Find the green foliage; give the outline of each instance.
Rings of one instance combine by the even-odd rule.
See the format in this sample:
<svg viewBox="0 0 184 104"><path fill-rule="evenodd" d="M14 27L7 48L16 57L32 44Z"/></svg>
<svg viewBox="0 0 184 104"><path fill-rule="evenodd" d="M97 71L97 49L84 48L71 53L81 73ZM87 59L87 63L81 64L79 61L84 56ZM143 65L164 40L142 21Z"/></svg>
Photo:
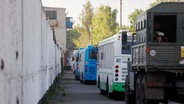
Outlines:
<svg viewBox="0 0 184 104"><path fill-rule="evenodd" d="M130 27L125 25L121 25L123 26L117 26L116 31L116 33L120 31L118 30L130 30Z"/></svg>
<svg viewBox="0 0 184 104"><path fill-rule="evenodd" d="M77 36L78 37L73 37L72 40L73 43L75 44L76 48L85 47L89 44L91 43L91 26L93 15L93 9L92 5L90 1L87 1L86 4L83 5L83 8L79 18L81 22L81 25L78 25L74 27L74 31L76 32Z"/></svg>
<svg viewBox="0 0 184 104"><path fill-rule="evenodd" d="M137 15L141 14L143 11L144 10L139 9L135 9L135 11L130 14L128 18L129 18L130 22L130 26L129 31L131 32L135 32L136 30L135 29L136 23L136 19Z"/></svg>
<svg viewBox="0 0 184 104"><path fill-rule="evenodd" d="M72 41L76 46L76 48L85 47L89 44L90 44L89 37L86 33L87 33L84 28L78 25L79 26L75 26L74 28L75 32L76 30L78 34L78 37L72 39Z"/></svg>
<svg viewBox="0 0 184 104"><path fill-rule="evenodd" d="M50 104L51 100L52 102L52 98L58 91L56 90L60 89L60 90L64 91L63 86L62 88L59 84L60 77L61 78L60 75L56 76L56 78L55 78L53 83L49 88L49 89L46 93L46 94L43 98L42 100L44 101L40 102L42 104ZM60 87L61 88L59 88L59 87Z"/></svg>
<svg viewBox="0 0 184 104"><path fill-rule="evenodd" d="M70 50L76 49L76 46L74 40L79 38L80 37L80 33L75 29L73 30L67 30L66 35L67 35L66 39L67 37L67 49Z"/></svg>
<svg viewBox="0 0 184 104"><path fill-rule="evenodd" d="M151 3L150 6L152 7L162 2L179 2L181 0L155 0L155 2Z"/></svg>
<svg viewBox="0 0 184 104"><path fill-rule="evenodd" d="M76 26L75 26L73 30L67 30L67 49L72 50L73 49L77 49L81 47L86 47L89 43L90 45L89 36L87 35L87 31L82 26L78 25Z"/></svg>
<svg viewBox="0 0 184 104"><path fill-rule="evenodd" d="M81 13L79 18L82 24L81 25L81 26L79 30L81 31L78 31L82 33L80 38L78 39L83 39L88 40L86 42L88 43L84 43L85 45L84 46L89 44L90 42L91 44L91 27L93 15L93 8L91 2L89 0L86 2L87 3L83 5L82 13ZM85 40L81 40L79 41L83 41Z"/></svg>
<svg viewBox="0 0 184 104"><path fill-rule="evenodd" d="M93 45L97 45L101 40L111 36L114 34L115 34L116 30L116 29L118 25L116 22L117 9L116 11L116 9L112 10L110 6L105 6L101 5L97 10L94 15L94 16L92 20L92 41Z"/></svg>

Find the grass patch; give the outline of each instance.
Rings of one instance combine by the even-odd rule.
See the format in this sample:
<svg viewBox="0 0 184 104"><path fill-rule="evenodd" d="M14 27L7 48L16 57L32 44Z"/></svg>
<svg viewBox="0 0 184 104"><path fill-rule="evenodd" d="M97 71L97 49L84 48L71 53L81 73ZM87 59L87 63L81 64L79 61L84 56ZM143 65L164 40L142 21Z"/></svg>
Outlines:
<svg viewBox="0 0 184 104"><path fill-rule="evenodd" d="M49 103L51 100L53 96L54 95L55 95L58 90L60 91L64 91L64 88L62 86L61 87L59 82L61 78L61 76L59 73L58 77L57 75L53 83L49 88L49 89L46 93L42 99L38 104L49 104Z"/></svg>

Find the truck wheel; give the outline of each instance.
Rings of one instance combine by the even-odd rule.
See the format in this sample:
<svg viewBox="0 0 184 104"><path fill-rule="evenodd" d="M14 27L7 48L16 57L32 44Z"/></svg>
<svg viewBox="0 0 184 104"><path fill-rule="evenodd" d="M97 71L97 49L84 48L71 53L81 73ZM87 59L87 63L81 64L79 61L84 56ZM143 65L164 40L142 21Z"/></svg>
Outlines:
<svg viewBox="0 0 184 104"><path fill-rule="evenodd" d="M138 77L136 83L136 104L148 104L148 103L144 101L146 101L145 98L145 87L144 89L145 85L145 77L141 75L138 75Z"/></svg>
<svg viewBox="0 0 184 104"><path fill-rule="evenodd" d="M145 75L138 75L136 83L136 104L159 104L159 101L157 100L146 99L145 96Z"/></svg>
<svg viewBox="0 0 184 104"><path fill-rule="evenodd" d="M128 80L126 77L125 86L125 104L135 104L135 99L134 92L130 92Z"/></svg>
<svg viewBox="0 0 184 104"><path fill-rule="evenodd" d="M130 104L129 89L128 80L126 76L125 85L125 104Z"/></svg>

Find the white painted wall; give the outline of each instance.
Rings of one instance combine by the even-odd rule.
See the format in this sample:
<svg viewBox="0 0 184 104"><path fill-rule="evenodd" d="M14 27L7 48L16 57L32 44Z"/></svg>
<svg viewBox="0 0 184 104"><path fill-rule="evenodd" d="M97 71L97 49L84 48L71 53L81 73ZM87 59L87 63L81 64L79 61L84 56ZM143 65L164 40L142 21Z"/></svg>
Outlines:
<svg viewBox="0 0 184 104"><path fill-rule="evenodd" d="M37 104L53 82L55 78L61 71L60 59L62 55L61 52L54 42L53 39L53 35L42 8L40 0L0 0L0 11L1 15L0 16L0 104Z"/></svg>

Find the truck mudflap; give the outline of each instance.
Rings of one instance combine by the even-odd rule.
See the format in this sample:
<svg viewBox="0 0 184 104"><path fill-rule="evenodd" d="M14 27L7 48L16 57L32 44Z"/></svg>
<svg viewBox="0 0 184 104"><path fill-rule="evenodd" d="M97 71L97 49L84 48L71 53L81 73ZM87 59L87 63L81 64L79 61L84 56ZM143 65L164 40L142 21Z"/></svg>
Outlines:
<svg viewBox="0 0 184 104"><path fill-rule="evenodd" d="M164 98L164 88L158 88L160 87L155 88L151 87L147 87L145 91L145 98L148 99L152 99L163 100Z"/></svg>

